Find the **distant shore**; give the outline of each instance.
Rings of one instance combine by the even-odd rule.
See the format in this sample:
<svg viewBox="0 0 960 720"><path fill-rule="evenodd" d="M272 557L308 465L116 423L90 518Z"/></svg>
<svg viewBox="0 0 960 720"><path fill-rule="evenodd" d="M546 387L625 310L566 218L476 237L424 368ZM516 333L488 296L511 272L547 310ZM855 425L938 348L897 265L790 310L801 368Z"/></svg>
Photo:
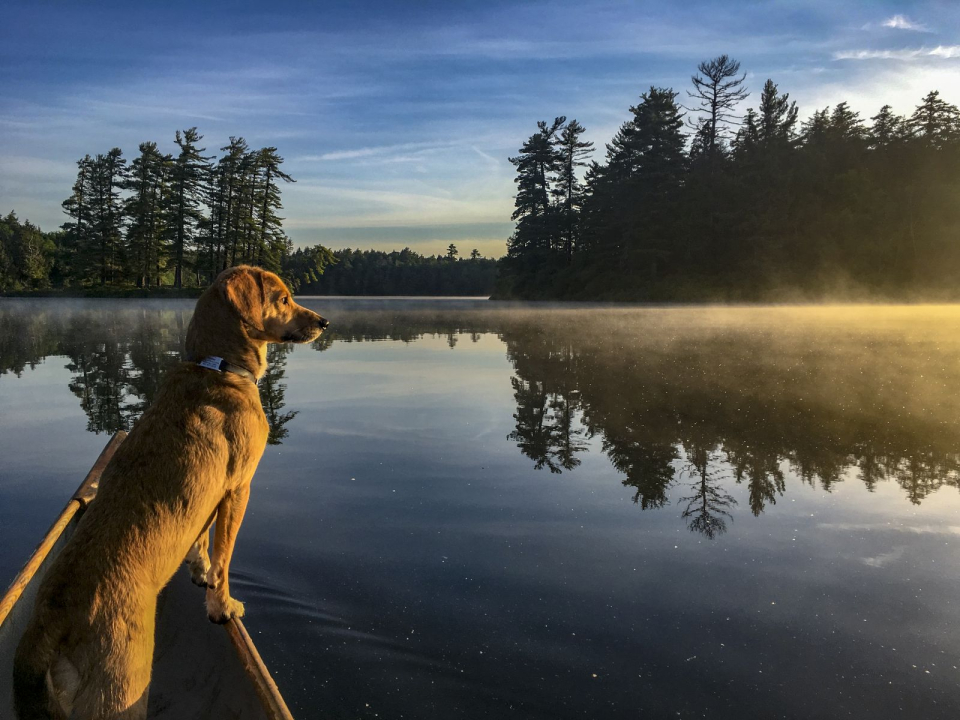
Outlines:
<svg viewBox="0 0 960 720"><path fill-rule="evenodd" d="M198 298L206 288L197 288L193 287L180 289L163 287L157 288L117 287L105 286L97 287L54 288L39 290L25 290L0 293L0 298L127 298L135 299L152 298Z"/></svg>
<svg viewBox="0 0 960 720"><path fill-rule="evenodd" d="M7 298L29 299L34 298L59 298L94 299L98 298L115 299L174 299L181 298L194 299L199 297L206 288L191 287L178 289L170 287L148 288L98 286L87 288L52 288L40 290L25 290L0 293L0 299ZM297 293L298 297L321 297L337 299L360 299L383 300L399 299L408 300L425 300L444 299L463 300L492 299L487 295L477 295L473 294L459 295L444 294L440 295L412 294L403 295L385 294L331 295L304 292Z"/></svg>

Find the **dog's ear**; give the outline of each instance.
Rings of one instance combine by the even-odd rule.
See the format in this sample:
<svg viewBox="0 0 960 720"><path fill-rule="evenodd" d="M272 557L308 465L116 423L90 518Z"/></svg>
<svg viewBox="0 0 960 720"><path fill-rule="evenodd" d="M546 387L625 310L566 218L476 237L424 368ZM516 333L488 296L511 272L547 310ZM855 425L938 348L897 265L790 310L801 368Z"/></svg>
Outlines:
<svg viewBox="0 0 960 720"><path fill-rule="evenodd" d="M221 292L226 300L238 313L245 322L256 330L263 332L263 306L265 301L262 270L254 268L238 268L224 278L221 287Z"/></svg>

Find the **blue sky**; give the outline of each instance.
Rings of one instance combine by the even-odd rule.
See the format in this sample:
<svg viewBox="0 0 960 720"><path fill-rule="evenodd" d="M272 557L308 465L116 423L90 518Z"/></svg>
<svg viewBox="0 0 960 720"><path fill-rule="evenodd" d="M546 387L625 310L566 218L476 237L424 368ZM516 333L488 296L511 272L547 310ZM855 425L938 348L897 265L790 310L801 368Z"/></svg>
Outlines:
<svg viewBox="0 0 960 720"><path fill-rule="evenodd" d="M521 3L498 1L302 3L284 2L17 2L3 1L0 12L0 206L51 230L64 221L59 202L70 193L77 158L119 146L132 159L140 142L152 139L171 152L175 129L198 126L208 150L215 151L232 135L244 136L252 146L276 145L297 183L284 188L286 230L296 243L388 249L409 246L426 253L441 252L449 242L493 256L501 255L511 228L513 169L507 160L541 120L564 114L587 126L587 138L603 148L640 94L652 84L686 90L697 62L725 52L740 60L754 94L743 106L755 105L760 85L769 76L799 104L802 116L845 99L867 118L886 102L908 115L925 92L936 88L951 102L960 103L960 2L858 2L787 0L772 2L626 2L587 0Z"/></svg>

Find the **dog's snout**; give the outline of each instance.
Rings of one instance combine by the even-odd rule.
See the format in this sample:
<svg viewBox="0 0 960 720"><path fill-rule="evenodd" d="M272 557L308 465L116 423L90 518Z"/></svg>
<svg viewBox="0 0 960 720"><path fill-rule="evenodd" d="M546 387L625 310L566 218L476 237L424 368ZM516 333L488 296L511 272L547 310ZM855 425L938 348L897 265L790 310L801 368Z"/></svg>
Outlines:
<svg viewBox="0 0 960 720"><path fill-rule="evenodd" d="M326 329L329 325L330 324L328 320L322 317L319 317L318 322L318 326L319 326L321 330Z"/></svg>

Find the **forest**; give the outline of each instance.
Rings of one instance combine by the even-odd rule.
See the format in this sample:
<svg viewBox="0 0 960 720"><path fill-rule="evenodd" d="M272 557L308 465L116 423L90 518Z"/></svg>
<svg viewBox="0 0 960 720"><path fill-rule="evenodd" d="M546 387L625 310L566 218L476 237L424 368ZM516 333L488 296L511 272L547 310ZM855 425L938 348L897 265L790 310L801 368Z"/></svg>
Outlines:
<svg viewBox="0 0 960 720"><path fill-rule="evenodd" d="M515 229L499 262L472 254L463 258L452 244L445 255L423 256L408 248L392 252L330 249L321 245L295 249L283 230L281 191L291 181L274 146L252 150L243 138L232 136L218 158L208 154L195 127L175 133L175 153L163 153L155 142L144 142L129 167L120 148L78 160L77 180L63 206L68 219L57 232L46 232L11 213L0 220L0 293L59 291L99 294L199 291L223 268L245 262L279 272L297 292L327 295L490 295L497 298L650 301L956 300L960 257L960 110L933 90L905 117L886 104L866 120L845 102L817 110L801 123L798 105L769 78L753 104L740 63L725 55L700 63L686 92L656 86L643 93L598 162L578 120L541 121L510 162L516 167Z"/></svg>
<svg viewBox="0 0 960 720"><path fill-rule="evenodd" d="M867 122L845 102L815 111L800 123L800 109L773 80L766 79L754 104L738 61L723 55L700 63L687 91L655 86L644 92L606 148L602 162L592 159L594 144L583 140L585 128L574 119L543 120L510 161L516 168L515 229L502 262L496 298L669 301L724 301L854 299L956 299L960 253L960 113L935 90L924 96L908 118L884 104Z"/></svg>
<svg viewBox="0 0 960 720"><path fill-rule="evenodd" d="M199 145L203 139L195 127L175 132L176 153L163 153L156 142L142 142L129 166L120 148L78 160L76 181L62 207L68 219L57 233L44 233L27 221L21 222L12 211L2 222L0 241L0 291L58 288L197 288L206 286L222 269L239 263L255 264L286 275L294 282L322 272L332 255L322 245L302 250L294 263L292 244L282 229L281 185L294 180L280 168L284 162L274 146L251 150L243 138L231 137L218 160Z"/></svg>
<svg viewBox="0 0 960 720"><path fill-rule="evenodd" d="M408 249L392 253L346 250L334 252L320 244L295 249L283 230L281 187L295 180L282 169L283 160L274 146L252 150L243 138L231 137L218 159L207 153L196 127L175 133L176 153L163 154L155 142L144 142L129 166L120 148L78 160L78 173L70 195L61 205L68 219L58 231L46 232L12 212L0 219L0 293L62 292L97 295L154 294L172 291L195 294L225 268L239 264L255 264L280 274L296 292L321 294L490 295L496 279L496 261L482 258L475 249L466 260L452 243L445 255L425 256Z"/></svg>
<svg viewBox="0 0 960 720"><path fill-rule="evenodd" d="M408 248L399 251L387 252L372 250L365 251L346 249L333 252L334 263L312 281L301 283L300 292L311 295L349 295L490 296L496 282L498 266L497 260L483 258L475 248L468 258L459 259L459 250L451 243L445 256L424 256Z"/></svg>

